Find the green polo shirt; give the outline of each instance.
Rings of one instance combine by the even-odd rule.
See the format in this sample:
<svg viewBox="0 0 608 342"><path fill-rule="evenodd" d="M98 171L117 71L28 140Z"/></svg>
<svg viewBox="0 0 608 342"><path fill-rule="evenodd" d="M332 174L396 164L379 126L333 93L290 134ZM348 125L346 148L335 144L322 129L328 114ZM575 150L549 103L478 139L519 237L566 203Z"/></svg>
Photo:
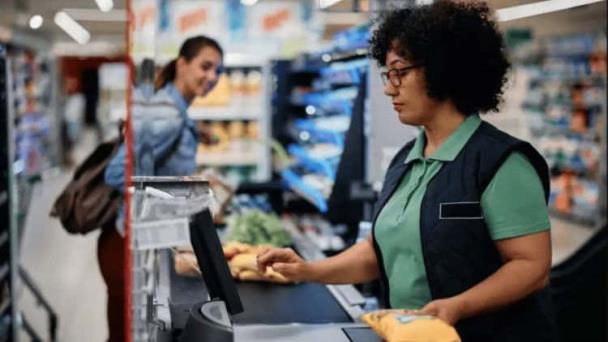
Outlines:
<svg viewBox="0 0 608 342"><path fill-rule="evenodd" d="M420 232L420 207L428 184L446 162L453 161L482 122L478 115L472 115L467 118L430 157L425 158L423 152L426 138L423 130L418 136L405 162L413 161L412 166L392 196L380 212L375 225L375 235L382 254L390 289L390 302L393 307L398 308L416 309L422 307L432 299L427 280L421 247ZM524 155L515 152L506 159L482 194L481 205L486 223L494 240L510 238L534 233L551 229L541 181L535 170Z"/></svg>

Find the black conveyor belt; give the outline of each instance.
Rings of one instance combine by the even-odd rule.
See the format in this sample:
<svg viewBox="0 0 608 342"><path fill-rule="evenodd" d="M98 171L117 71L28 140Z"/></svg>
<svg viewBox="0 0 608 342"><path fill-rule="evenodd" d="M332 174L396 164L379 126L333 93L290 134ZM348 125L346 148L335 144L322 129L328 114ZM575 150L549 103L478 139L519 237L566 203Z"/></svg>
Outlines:
<svg viewBox="0 0 608 342"><path fill-rule="evenodd" d="M343 328L342 330L347 336L351 342L380 342L384 341L370 328L366 327L357 327L355 328Z"/></svg>
<svg viewBox="0 0 608 342"><path fill-rule="evenodd" d="M238 282L237 286L244 309L243 313L233 316L233 321L238 324L268 324L301 323L313 324L320 323L347 323L354 322L329 291L325 285L313 283L304 283L296 285L280 285L265 283L254 283ZM173 329L182 329L186 321L190 307L196 303L204 300L207 296L204 283L201 278L182 277L176 274L171 261L171 300L170 305Z"/></svg>

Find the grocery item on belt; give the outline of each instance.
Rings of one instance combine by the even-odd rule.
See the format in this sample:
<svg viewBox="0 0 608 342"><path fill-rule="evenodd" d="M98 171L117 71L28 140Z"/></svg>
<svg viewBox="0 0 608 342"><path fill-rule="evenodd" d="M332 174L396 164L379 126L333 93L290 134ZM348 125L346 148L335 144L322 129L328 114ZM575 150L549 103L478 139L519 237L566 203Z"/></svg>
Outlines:
<svg viewBox="0 0 608 342"><path fill-rule="evenodd" d="M224 245L224 255L229 260L228 263L232 276L236 279L244 281L262 281L285 284L291 282L279 273L273 270L270 266L266 268L265 272L260 272L257 266L257 255L267 248L272 247L268 245L254 246L235 242Z"/></svg>
<svg viewBox="0 0 608 342"><path fill-rule="evenodd" d="M227 219L229 232L226 241L235 241L252 245L268 244L277 247L285 247L292 243L290 236L285 230L279 217L274 214L269 214L256 209L239 214L233 215Z"/></svg>
<svg viewBox="0 0 608 342"><path fill-rule="evenodd" d="M189 276L191 277L200 276L201 274L195 254L193 252L183 251L177 251L174 255L174 265L176 273L183 276Z"/></svg>
<svg viewBox="0 0 608 342"><path fill-rule="evenodd" d="M257 245L257 246L235 242L228 242L223 247L224 255L228 261L228 265L233 278L242 281L253 281L268 282L282 284L292 283L282 275L274 270L269 266L264 272L260 272L257 267L257 255L265 249L273 247L270 245ZM176 273L183 276L200 276L201 274L195 254L187 247L175 248L174 260Z"/></svg>
<svg viewBox="0 0 608 342"><path fill-rule="evenodd" d="M454 327L435 317L423 315L412 315L406 310L394 310L380 310L367 313L361 316L361 320L367 324L379 335L387 342L462 342Z"/></svg>

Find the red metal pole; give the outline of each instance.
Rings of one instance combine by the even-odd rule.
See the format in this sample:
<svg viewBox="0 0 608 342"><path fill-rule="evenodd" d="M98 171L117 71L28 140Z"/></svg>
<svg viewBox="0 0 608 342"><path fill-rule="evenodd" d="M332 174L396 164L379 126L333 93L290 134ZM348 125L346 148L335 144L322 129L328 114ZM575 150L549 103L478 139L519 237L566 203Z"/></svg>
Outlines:
<svg viewBox="0 0 608 342"><path fill-rule="evenodd" d="M128 69L127 89L126 126L125 138L126 146L126 154L125 187L125 220L124 224L125 230L124 248L125 262L124 268L125 288L125 315L124 313L125 324L126 342L132 342L133 338L132 325L132 319L133 315L132 306L133 301L132 294L133 280L132 267L131 238L132 234L131 219L131 195L128 189L132 186L131 177L133 174L133 165L134 157L133 146L134 142L133 138L131 108L132 108L132 97L134 74L134 65L132 57L132 43L134 23L134 19L132 8L132 0L126 0L127 15L126 36L126 47L127 51L126 58L126 62Z"/></svg>

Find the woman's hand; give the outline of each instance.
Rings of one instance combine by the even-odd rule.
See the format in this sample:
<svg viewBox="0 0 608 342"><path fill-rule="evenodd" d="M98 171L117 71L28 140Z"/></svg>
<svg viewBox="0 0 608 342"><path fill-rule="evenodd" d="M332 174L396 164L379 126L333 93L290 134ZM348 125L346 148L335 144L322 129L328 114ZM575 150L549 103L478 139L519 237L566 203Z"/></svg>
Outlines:
<svg viewBox="0 0 608 342"><path fill-rule="evenodd" d="M435 300L430 302L420 310L415 313L434 316L442 320L453 327L462 317L463 311L464 310L463 305L460 300L456 297L449 298Z"/></svg>
<svg viewBox="0 0 608 342"><path fill-rule="evenodd" d="M264 272L269 265L276 271L291 281L299 282L300 281L308 281L312 280L311 269L310 264L298 255L290 248L270 248L257 255L257 262L260 272Z"/></svg>

